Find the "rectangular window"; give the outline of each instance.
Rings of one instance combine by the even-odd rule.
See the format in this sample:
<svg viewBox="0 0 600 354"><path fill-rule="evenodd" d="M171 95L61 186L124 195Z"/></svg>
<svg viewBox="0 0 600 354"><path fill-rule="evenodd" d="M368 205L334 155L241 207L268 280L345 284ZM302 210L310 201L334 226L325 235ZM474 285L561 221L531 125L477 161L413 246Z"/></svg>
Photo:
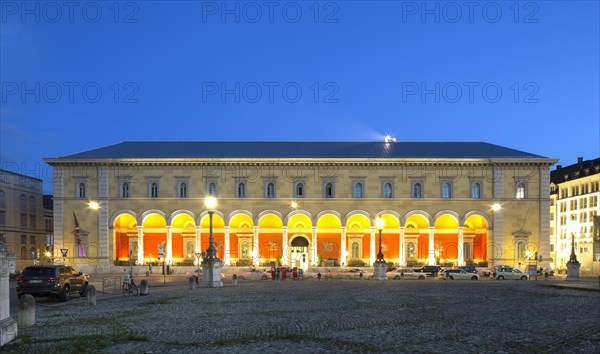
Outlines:
<svg viewBox="0 0 600 354"><path fill-rule="evenodd" d="M6 225L6 212L4 211L0 211L0 226L2 226Z"/></svg>
<svg viewBox="0 0 600 354"><path fill-rule="evenodd" d="M30 237L30 244L35 245L36 243L36 236L32 235Z"/></svg>
<svg viewBox="0 0 600 354"><path fill-rule="evenodd" d="M579 204L581 209L583 209L587 208L588 203L587 202L587 198L581 198Z"/></svg>
<svg viewBox="0 0 600 354"><path fill-rule="evenodd" d="M577 214L573 213L570 215L570 220L572 221L576 221L577 219Z"/></svg>
<svg viewBox="0 0 600 354"><path fill-rule="evenodd" d="M578 222L583 223L587 222L587 215L584 211L584 213L581 213L580 216L580 221Z"/></svg>
<svg viewBox="0 0 600 354"><path fill-rule="evenodd" d="M554 244L551 244L550 247L550 252L554 252L555 250Z"/></svg>
<svg viewBox="0 0 600 354"><path fill-rule="evenodd" d="M26 235L21 235L21 244L24 245L27 243L27 239Z"/></svg>
<svg viewBox="0 0 600 354"><path fill-rule="evenodd" d="M555 215L554 215L553 211L551 214L550 212L550 220L554 220Z"/></svg>
<svg viewBox="0 0 600 354"><path fill-rule="evenodd" d="M36 215L29 215L29 227L33 229L35 229L37 227L36 222Z"/></svg>
<svg viewBox="0 0 600 354"><path fill-rule="evenodd" d="M26 179L22 177L19 177L19 185L21 186L25 186L26 182Z"/></svg>
<svg viewBox="0 0 600 354"><path fill-rule="evenodd" d="M591 207L597 207L598 205L598 198L597 196L593 196L591 201L590 204Z"/></svg>
<svg viewBox="0 0 600 354"><path fill-rule="evenodd" d="M23 213L21 213L20 216L20 224L21 228L26 228L27 226L27 214Z"/></svg>

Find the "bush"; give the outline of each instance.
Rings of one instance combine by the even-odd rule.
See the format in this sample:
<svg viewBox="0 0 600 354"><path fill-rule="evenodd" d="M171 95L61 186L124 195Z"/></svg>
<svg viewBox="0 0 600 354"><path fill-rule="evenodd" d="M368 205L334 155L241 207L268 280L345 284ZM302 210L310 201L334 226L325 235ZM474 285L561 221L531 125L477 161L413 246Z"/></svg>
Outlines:
<svg viewBox="0 0 600 354"><path fill-rule="evenodd" d="M366 262L365 262L361 260L350 260L348 263L348 267L365 267L367 266Z"/></svg>
<svg viewBox="0 0 600 354"><path fill-rule="evenodd" d="M240 259L236 262L236 266L252 266L252 260L250 259Z"/></svg>

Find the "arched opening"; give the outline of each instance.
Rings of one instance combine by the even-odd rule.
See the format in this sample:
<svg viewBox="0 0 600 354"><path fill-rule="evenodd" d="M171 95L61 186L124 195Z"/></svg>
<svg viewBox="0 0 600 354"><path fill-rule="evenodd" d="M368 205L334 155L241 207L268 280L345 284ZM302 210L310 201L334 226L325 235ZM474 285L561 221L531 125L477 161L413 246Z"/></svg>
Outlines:
<svg viewBox="0 0 600 354"><path fill-rule="evenodd" d="M253 263L252 253L254 240L253 241L254 232L253 228L254 226L252 218L248 215L239 213L232 217L229 222L230 230L230 264L238 266L251 266Z"/></svg>
<svg viewBox="0 0 600 354"><path fill-rule="evenodd" d="M337 215L327 213L318 217L316 228L317 226L317 265L324 266L339 266L341 253L340 245L341 233L341 221Z"/></svg>
<svg viewBox="0 0 600 354"><path fill-rule="evenodd" d="M145 217L142 224L143 228L143 259L137 261L145 263L158 261L159 263L168 260L167 257L166 221L163 216L155 213L151 213ZM159 250L162 250L163 256L159 255Z"/></svg>
<svg viewBox="0 0 600 354"><path fill-rule="evenodd" d="M303 236L307 241L310 237L306 236L312 234L312 220L307 214L295 214L289 218L287 225L288 231L288 237L292 235ZM304 259L300 250L291 248L293 247L286 239L283 248L283 253L285 256L283 260L285 264L295 264L293 263L301 264ZM309 245L307 250L301 250L306 252L306 265L313 263L312 247Z"/></svg>
<svg viewBox="0 0 600 354"><path fill-rule="evenodd" d="M448 214L443 214L438 216L434 224L434 254L435 264L441 265L444 267L458 266L459 259L458 227L459 223L455 216Z"/></svg>
<svg viewBox="0 0 600 354"><path fill-rule="evenodd" d="M382 250L385 258L387 262L391 262L397 264L401 262L400 257L400 224L399 220L395 215L389 214L383 214L379 216L384 222L384 227L382 231ZM378 248L378 240L377 238L376 247L376 251Z"/></svg>
<svg viewBox="0 0 600 354"><path fill-rule="evenodd" d="M258 249L254 251L257 253L255 264L273 265L277 262L278 258L283 259L283 250L282 246L283 230L283 222L279 216L273 213L269 213L262 216L258 222L259 231L258 242Z"/></svg>
<svg viewBox="0 0 600 354"><path fill-rule="evenodd" d="M114 245L114 252L113 254L115 265L121 265L128 264L130 260L133 261L137 261L138 257L138 227L136 218L132 215L127 213L123 213L116 217L113 223Z"/></svg>
<svg viewBox="0 0 600 354"><path fill-rule="evenodd" d="M171 233L172 255L173 265L186 265L190 266L194 264L195 254L195 249L196 227L194 219L192 216L186 213L181 213L174 217L171 223Z"/></svg>
<svg viewBox="0 0 600 354"><path fill-rule="evenodd" d="M487 246L488 238L488 230L489 226L487 221L482 215L472 215L465 219L463 230L463 242L469 245L464 248L464 260L467 265L474 265L483 267L487 266L488 258Z"/></svg>
<svg viewBox="0 0 600 354"><path fill-rule="evenodd" d="M293 238L292 237L290 249L291 257L290 263L292 267L297 267L300 269L307 270L309 263L309 255L310 247L309 240L305 237L300 235Z"/></svg>
<svg viewBox="0 0 600 354"><path fill-rule="evenodd" d="M404 236L404 259L407 266L416 266L428 263L429 231L429 223L428 218L420 214L413 214L406 218Z"/></svg>

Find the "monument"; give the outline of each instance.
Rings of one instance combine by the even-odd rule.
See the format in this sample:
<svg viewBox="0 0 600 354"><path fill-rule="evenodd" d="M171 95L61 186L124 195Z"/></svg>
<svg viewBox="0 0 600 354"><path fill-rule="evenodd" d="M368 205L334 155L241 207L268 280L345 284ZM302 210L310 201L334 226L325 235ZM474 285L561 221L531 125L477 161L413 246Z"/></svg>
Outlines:
<svg viewBox="0 0 600 354"><path fill-rule="evenodd" d="M17 336L17 322L10 317L10 296L9 275L10 269L13 268L15 260L15 254L7 253L4 235L0 235L0 347L9 342Z"/></svg>
<svg viewBox="0 0 600 354"><path fill-rule="evenodd" d="M384 225L384 220L379 217L376 221L376 225L379 232L379 250L376 261L374 263L374 271L373 278L376 280L387 280L387 263L385 260L382 249L382 232Z"/></svg>
<svg viewBox="0 0 600 354"><path fill-rule="evenodd" d="M570 281L579 280L580 278L580 268L581 264L578 261L575 252L574 235L572 232L572 248L571 252L570 259L567 263L567 269L568 273L566 279L566 280Z"/></svg>

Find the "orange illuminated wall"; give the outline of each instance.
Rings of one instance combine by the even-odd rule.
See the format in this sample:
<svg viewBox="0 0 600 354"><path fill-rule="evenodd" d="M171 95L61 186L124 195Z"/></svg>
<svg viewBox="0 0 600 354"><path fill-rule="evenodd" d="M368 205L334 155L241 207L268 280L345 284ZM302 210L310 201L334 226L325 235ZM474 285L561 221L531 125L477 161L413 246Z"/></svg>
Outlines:
<svg viewBox="0 0 600 354"><path fill-rule="evenodd" d="M275 261L278 256L284 256L282 253L282 231L280 232L261 232L259 235L259 254L262 258L263 262ZM277 248L270 249L269 245L272 245L276 243L277 244Z"/></svg>
<svg viewBox="0 0 600 354"><path fill-rule="evenodd" d="M398 259L399 251L399 233L386 233L382 233L383 244L387 247L387 252L384 248L384 256L387 262L391 259ZM378 251L379 242L378 235L377 233L376 246L376 255Z"/></svg>
<svg viewBox="0 0 600 354"><path fill-rule="evenodd" d="M116 255L118 259L124 259L129 258L129 238L126 232L116 232L115 238L115 242L117 251L117 255Z"/></svg>
<svg viewBox="0 0 600 354"><path fill-rule="evenodd" d="M175 258L185 258L185 257L183 253L183 237L181 233L172 233L171 237L172 239L172 257Z"/></svg>
<svg viewBox="0 0 600 354"><path fill-rule="evenodd" d="M428 260L429 244L429 234L423 234L423 233L419 235L418 242L418 259L421 261L426 261Z"/></svg>
<svg viewBox="0 0 600 354"><path fill-rule="evenodd" d="M475 236L473 244L473 259L478 259L483 261L487 260L487 246L486 248L487 240L487 231L486 233L477 235Z"/></svg>
<svg viewBox="0 0 600 354"><path fill-rule="evenodd" d="M317 238L318 243L317 250L317 256L322 256L324 261L330 258L339 260L341 256L340 247L341 233L318 233ZM324 246L327 244L327 247Z"/></svg>
<svg viewBox="0 0 600 354"><path fill-rule="evenodd" d="M434 244L440 243L439 250L439 256L441 260L456 260L458 257L458 234L437 234L437 232L434 236Z"/></svg>
<svg viewBox="0 0 600 354"><path fill-rule="evenodd" d="M144 258L148 258L152 257L152 261L157 260L158 256L158 246L161 242L166 244L166 232L164 233L144 233L144 239L143 237L144 247ZM166 246L165 248L165 257L166 255Z"/></svg>

